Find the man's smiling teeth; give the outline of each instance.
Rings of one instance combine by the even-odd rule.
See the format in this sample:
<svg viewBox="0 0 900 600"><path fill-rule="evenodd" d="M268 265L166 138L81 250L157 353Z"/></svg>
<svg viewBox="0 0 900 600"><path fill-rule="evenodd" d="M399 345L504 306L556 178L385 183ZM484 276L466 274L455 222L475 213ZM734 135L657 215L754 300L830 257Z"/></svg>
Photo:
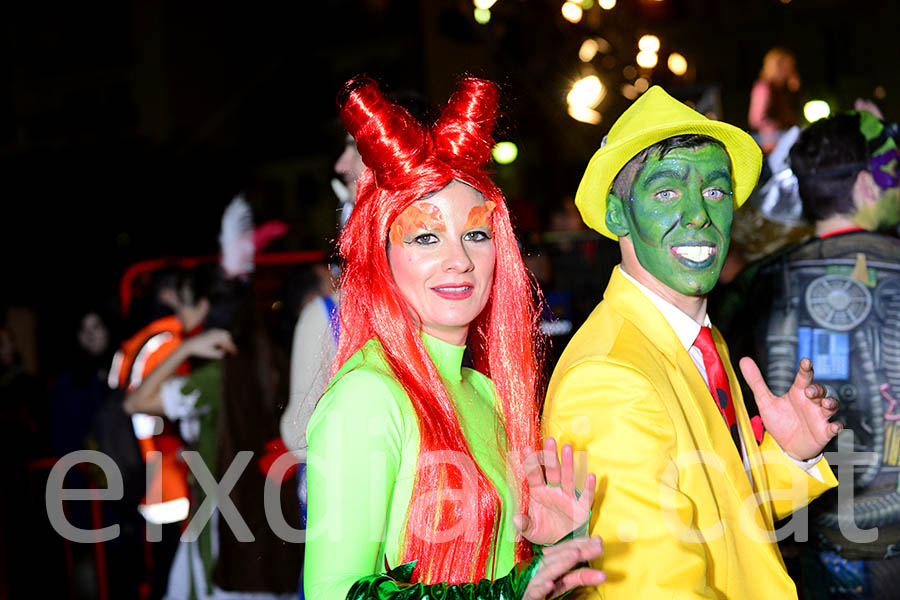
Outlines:
<svg viewBox="0 0 900 600"><path fill-rule="evenodd" d="M687 246L673 247L674 253L680 257L693 262L703 262L715 253L715 246L699 245L691 245Z"/></svg>

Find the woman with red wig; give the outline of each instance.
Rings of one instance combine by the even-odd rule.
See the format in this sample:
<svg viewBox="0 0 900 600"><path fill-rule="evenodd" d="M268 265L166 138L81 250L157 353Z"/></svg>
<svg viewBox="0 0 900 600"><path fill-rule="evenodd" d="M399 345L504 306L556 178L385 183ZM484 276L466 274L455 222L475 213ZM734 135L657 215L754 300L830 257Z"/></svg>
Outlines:
<svg viewBox="0 0 900 600"><path fill-rule="evenodd" d="M305 597L318 600L389 598L541 599L554 597L578 585L600 585L604 574L578 565L602 553L598 538L578 537L559 542L588 519L596 478L589 474L580 498L574 488L571 447L563 448L561 465L552 439L544 445L546 477L534 453L540 446L537 401L541 354L531 282L520 255L503 195L487 175L498 94L492 82L465 78L434 125L427 127L385 97L373 80L362 77L349 81L339 98L341 120L355 140L366 167L358 182L356 207L342 233L341 330L335 374L308 424L308 524L304 573ZM474 369L461 366L467 346Z"/></svg>

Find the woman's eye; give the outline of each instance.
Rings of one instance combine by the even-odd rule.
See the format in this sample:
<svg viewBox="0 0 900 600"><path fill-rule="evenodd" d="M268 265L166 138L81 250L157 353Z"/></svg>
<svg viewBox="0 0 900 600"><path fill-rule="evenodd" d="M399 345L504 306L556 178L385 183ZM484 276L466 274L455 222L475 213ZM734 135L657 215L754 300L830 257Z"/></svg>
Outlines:
<svg viewBox="0 0 900 600"><path fill-rule="evenodd" d="M438 239L436 235L429 233L424 233L416 236L413 241L415 244L422 245L429 245L437 243Z"/></svg>
<svg viewBox="0 0 900 600"><path fill-rule="evenodd" d="M654 194L656 198L662 201L667 201L675 199L677 197L677 193L672 190L662 190Z"/></svg>
<svg viewBox="0 0 900 600"><path fill-rule="evenodd" d="M469 241L473 241L477 242L491 239L489 233L483 230L474 230L467 232L464 236L464 240Z"/></svg>

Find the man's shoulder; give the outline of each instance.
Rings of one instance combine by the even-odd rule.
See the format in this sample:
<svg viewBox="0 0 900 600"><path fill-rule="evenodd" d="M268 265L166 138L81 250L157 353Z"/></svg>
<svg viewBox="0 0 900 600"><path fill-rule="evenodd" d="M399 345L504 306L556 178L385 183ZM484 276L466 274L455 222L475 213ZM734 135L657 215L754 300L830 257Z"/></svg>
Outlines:
<svg viewBox="0 0 900 600"><path fill-rule="evenodd" d="M891 235L866 231L856 231L822 238L813 238L804 243L790 249L787 257L790 262L834 258L854 258L860 253L866 254L869 260L878 259L887 262L900 263L900 238Z"/></svg>
<svg viewBox="0 0 900 600"><path fill-rule="evenodd" d="M575 333L563 352L554 371L554 376L582 364L602 364L613 365L640 370L640 364L656 351L654 346L637 324L624 317L608 301L601 301L582 326Z"/></svg>

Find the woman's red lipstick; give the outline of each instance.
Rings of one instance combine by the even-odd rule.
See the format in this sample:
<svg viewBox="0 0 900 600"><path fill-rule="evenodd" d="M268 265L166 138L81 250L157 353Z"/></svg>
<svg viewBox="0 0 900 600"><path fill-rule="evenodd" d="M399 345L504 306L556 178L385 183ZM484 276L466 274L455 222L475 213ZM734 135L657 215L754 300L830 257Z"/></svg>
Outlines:
<svg viewBox="0 0 900 600"><path fill-rule="evenodd" d="M474 292L474 286L470 283L464 282L457 284L451 284L432 287L431 290L442 298L450 300L465 300L472 296Z"/></svg>

